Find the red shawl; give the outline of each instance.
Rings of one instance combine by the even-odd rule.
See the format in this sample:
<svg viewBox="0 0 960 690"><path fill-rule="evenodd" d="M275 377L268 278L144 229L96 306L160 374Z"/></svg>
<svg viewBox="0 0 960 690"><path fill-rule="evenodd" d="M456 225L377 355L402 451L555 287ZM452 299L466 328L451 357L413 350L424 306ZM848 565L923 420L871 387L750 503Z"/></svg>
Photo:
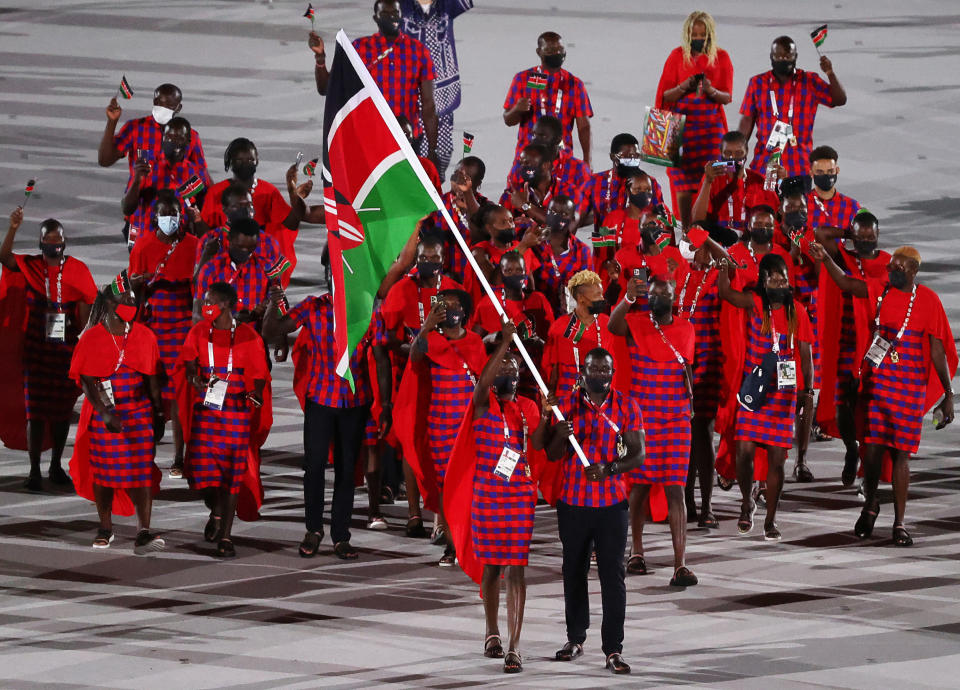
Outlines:
<svg viewBox="0 0 960 690"><path fill-rule="evenodd" d="M671 104L665 104L663 100L664 92L673 88L690 77L703 72L709 80L713 87L720 91L732 93L733 79L733 69L731 61L726 51L718 48L714 63L710 64L708 56L703 54L692 56L690 61L685 60L682 47L676 47L670 54L665 62L657 88L655 104L655 108L671 110ZM727 128L726 120L722 106L717 107L723 117L723 129Z"/></svg>
<svg viewBox="0 0 960 690"><path fill-rule="evenodd" d="M82 334L73 354L70 370L70 377L79 383L81 376L105 378L113 374L117 366L118 354L115 340L102 323L88 329ZM89 461L89 433L94 411L91 402L84 396L72 457L69 462L69 472L78 495L94 502L93 477ZM153 332L141 324L134 322L131 327L125 348L123 364L145 375L156 375L160 366L158 345ZM132 500L124 489L114 489L112 509L113 514L125 516L133 515L135 511ZM159 493L161 473L154 463L152 495Z"/></svg>
<svg viewBox="0 0 960 690"><path fill-rule="evenodd" d="M170 250L171 245L160 240L155 231L147 231L139 236L129 257L129 271L131 275L137 275L155 272L160 262L165 261L159 275L153 278L173 282L193 281L198 240L194 235L187 233L181 238L170 256L164 260Z"/></svg>
<svg viewBox="0 0 960 690"><path fill-rule="evenodd" d="M436 512L439 506L439 491L433 463L428 450L427 415L431 403L432 384L430 378L430 366L425 362L418 363L410 360L404 372L394 406L393 418L395 434L403 450L404 459L408 462L417 478L424 504L430 510ZM435 332L429 333L427 337L428 349L427 356L434 365L453 370L461 370L465 361L474 377L478 378L487 361L487 357L482 340L477 334L467 331L463 339L452 341Z"/></svg>
<svg viewBox="0 0 960 690"><path fill-rule="evenodd" d="M444 513L461 568L475 583L480 584L484 566L473 553L471 516L477 453L474 430L474 405L472 400L462 421L446 473L443 500ZM552 493L553 477L547 470L556 468L561 463L548 463L544 452L534 450L528 440L527 449L527 460L534 481L539 483L541 491L548 502L555 504L558 496ZM528 435L532 434L539 420L540 413L539 406L528 398L518 397L515 401L505 404L514 416L518 405L528 425ZM490 414L502 417L504 413L495 395L491 392L489 396Z"/></svg>
<svg viewBox="0 0 960 690"><path fill-rule="evenodd" d="M381 313L387 329L392 331L405 325L420 329L420 313L417 305L420 301L420 291L414 277L406 276L391 287L381 306ZM463 286L454 280L444 275L441 279L440 290L456 289L463 290ZM430 308L430 301L427 297L424 306L424 318ZM435 294L433 289L423 288L430 295Z"/></svg>

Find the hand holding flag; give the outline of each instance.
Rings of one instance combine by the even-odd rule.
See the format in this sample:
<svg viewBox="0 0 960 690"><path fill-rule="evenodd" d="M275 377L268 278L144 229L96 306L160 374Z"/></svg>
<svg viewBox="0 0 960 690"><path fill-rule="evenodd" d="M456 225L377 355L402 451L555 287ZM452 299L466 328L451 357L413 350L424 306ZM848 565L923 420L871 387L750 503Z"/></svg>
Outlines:
<svg viewBox="0 0 960 690"><path fill-rule="evenodd" d="M311 27L314 28L315 20L315 11L311 3L308 3L307 8L303 16L311 21Z"/></svg>
<svg viewBox="0 0 960 690"><path fill-rule="evenodd" d="M31 179L27 182L24 193L26 198L20 208L25 208L30 197L33 191L34 191L35 181L34 179Z"/></svg>
<svg viewBox="0 0 960 690"><path fill-rule="evenodd" d="M828 24L823 24L812 31L810 35L812 40L819 55L822 56L820 48L825 41L828 31Z"/></svg>
<svg viewBox="0 0 960 690"><path fill-rule="evenodd" d="M121 96L126 100L132 99L134 93L129 83L123 74L121 81L114 98Z"/></svg>

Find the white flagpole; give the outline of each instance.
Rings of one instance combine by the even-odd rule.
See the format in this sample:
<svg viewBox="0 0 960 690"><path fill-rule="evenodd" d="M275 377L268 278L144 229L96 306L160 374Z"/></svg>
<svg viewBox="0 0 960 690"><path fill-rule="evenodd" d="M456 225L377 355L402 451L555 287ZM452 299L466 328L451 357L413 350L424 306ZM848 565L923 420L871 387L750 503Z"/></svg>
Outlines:
<svg viewBox="0 0 960 690"><path fill-rule="evenodd" d="M472 254L471 250L450 215L397 122L396 118L373 79L342 28L337 35L337 42L346 54L389 128L406 159L411 165L466 257L469 264L487 295L505 323L509 320L504 310ZM548 396L548 389L538 370L518 335L514 334L514 343L544 396ZM585 468L591 465L576 437L572 434L567 438ZM564 417L558 407L552 407L553 412L558 421L564 421Z"/></svg>

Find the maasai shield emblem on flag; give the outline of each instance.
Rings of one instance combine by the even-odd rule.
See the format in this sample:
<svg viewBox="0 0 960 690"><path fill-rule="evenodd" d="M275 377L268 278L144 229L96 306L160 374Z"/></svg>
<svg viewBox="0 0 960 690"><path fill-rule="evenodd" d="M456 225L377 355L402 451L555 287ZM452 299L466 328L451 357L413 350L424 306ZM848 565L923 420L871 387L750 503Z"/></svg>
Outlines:
<svg viewBox="0 0 960 690"><path fill-rule="evenodd" d="M532 90L545 90L547 86L547 77L536 73L528 76L527 87Z"/></svg>
<svg viewBox="0 0 960 690"><path fill-rule="evenodd" d="M463 151L465 155L471 152L474 141L475 138L473 134L464 131L463 136Z"/></svg>
<svg viewBox="0 0 960 690"><path fill-rule="evenodd" d="M337 33L336 50L330 72L324 114L323 167L324 193L334 308L337 374L351 381L349 358L369 327L376 293L389 268L416 229L419 221L438 208L441 202L385 100L343 30Z"/></svg>
<svg viewBox="0 0 960 690"><path fill-rule="evenodd" d="M120 95L125 99L130 100L133 96L133 92L132 88L124 75L123 75L120 83L119 90Z"/></svg>
<svg viewBox="0 0 960 690"><path fill-rule="evenodd" d="M205 187L205 186L201 178L197 175L194 175L185 182L177 190L180 197L184 200L192 199L201 193Z"/></svg>
<svg viewBox="0 0 960 690"><path fill-rule="evenodd" d="M826 24L820 26L811 32L811 38L816 48L819 48L824 43L828 32L828 25Z"/></svg>

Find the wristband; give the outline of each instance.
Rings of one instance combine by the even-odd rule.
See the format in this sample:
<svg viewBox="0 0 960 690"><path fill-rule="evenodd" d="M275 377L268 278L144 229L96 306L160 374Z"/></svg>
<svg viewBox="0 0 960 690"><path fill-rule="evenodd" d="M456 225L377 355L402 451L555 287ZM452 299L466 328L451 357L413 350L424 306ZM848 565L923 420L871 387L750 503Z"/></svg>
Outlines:
<svg viewBox="0 0 960 690"><path fill-rule="evenodd" d="M630 298L629 294L625 294L624 297L624 301L625 301L630 304L634 304L636 302L636 298L632 299Z"/></svg>
<svg viewBox="0 0 960 690"><path fill-rule="evenodd" d="M617 461L613 461L605 465L608 476L612 476L620 473L619 463Z"/></svg>

